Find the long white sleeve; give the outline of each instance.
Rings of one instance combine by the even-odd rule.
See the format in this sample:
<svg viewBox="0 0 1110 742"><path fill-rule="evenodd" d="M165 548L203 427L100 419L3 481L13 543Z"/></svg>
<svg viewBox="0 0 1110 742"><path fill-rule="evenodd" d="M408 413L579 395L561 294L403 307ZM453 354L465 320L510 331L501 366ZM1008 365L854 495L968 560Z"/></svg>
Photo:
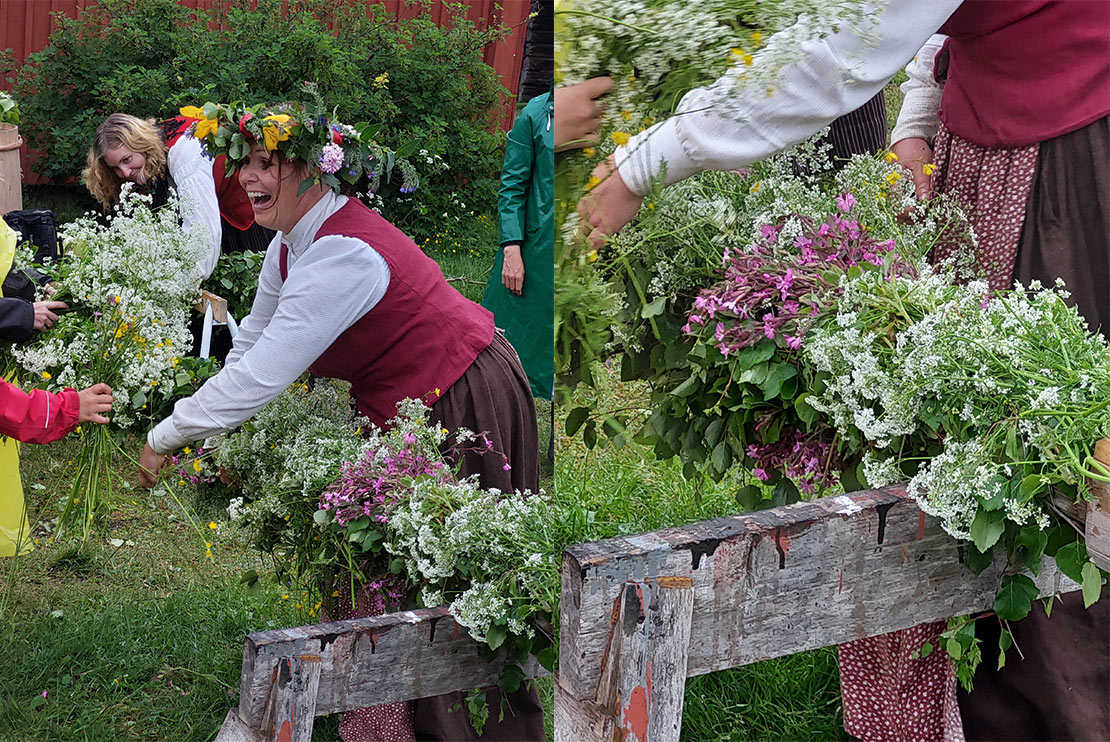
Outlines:
<svg viewBox="0 0 1110 742"><path fill-rule="evenodd" d="M801 43L802 59L783 67L771 96L762 88L737 88L736 77L752 68L735 67L711 86L694 90L684 96L675 115L637 135L615 153L619 173L626 186L636 194L647 194L653 180L666 167L665 183L673 183L705 170L728 170L752 164L804 140L836 118L858 108L877 93L959 6L962 0L891 0L877 13L865 37L847 30ZM770 50L790 36L776 33L767 43ZM765 55L757 53L754 64L760 64Z"/></svg>
<svg viewBox="0 0 1110 742"><path fill-rule="evenodd" d="M947 37L937 34L930 38L906 67L907 80L899 86L904 96L896 123L891 133L891 144L907 138L920 138L931 142L939 128L939 112L944 86L934 79L935 60Z"/></svg>
<svg viewBox="0 0 1110 742"><path fill-rule="evenodd" d="M213 171L213 162L202 154L201 142L189 136L181 136L170 149L168 156L168 171L177 191L182 210L183 229L188 230L200 225L207 236L209 249L199 265L203 279L211 275L221 254L222 227Z"/></svg>
<svg viewBox="0 0 1110 742"><path fill-rule="evenodd" d="M385 259L365 242L351 237L328 235L299 250L295 239L288 256L288 278L282 283L279 271L280 242L276 241L269 248L260 277L259 293L224 368L190 397L177 401L172 416L162 421L147 436L152 449L163 454L192 441L234 428L244 422L288 387L345 331L382 299L391 277Z"/></svg>

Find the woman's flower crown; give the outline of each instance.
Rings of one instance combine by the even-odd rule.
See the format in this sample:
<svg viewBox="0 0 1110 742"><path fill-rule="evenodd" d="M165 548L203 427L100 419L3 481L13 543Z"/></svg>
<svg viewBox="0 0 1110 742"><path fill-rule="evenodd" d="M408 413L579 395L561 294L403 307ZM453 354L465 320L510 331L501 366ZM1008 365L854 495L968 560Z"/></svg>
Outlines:
<svg viewBox="0 0 1110 742"><path fill-rule="evenodd" d="M312 104L289 103L247 106L241 102L226 104L208 102L199 107L189 106L180 109L180 115L195 120L186 133L200 140L209 157L226 156L226 174L232 174L248 156L252 143L260 141L267 151L280 151L287 159L303 161L310 166L311 174L301 184L299 193L314 185L323 184L339 192L342 181L355 186L364 176L369 179L368 191L376 191L383 179L389 181L395 168L400 171L402 194L416 190L418 178L414 168L405 158L416 149L417 143L409 141L395 152L373 140L380 126L366 123L344 124L327 113L319 98ZM306 91L316 94L310 86Z"/></svg>

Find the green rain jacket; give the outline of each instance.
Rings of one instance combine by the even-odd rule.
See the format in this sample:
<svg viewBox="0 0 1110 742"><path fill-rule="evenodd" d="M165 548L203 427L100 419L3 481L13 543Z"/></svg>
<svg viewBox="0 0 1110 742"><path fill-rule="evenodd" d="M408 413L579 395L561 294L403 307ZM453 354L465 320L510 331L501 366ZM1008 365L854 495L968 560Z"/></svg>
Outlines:
<svg viewBox="0 0 1110 742"><path fill-rule="evenodd" d="M496 325L503 329L520 357L534 396L550 400L553 390L553 294L554 192L553 97L550 92L531 99L521 111L508 135L499 192L500 245L519 242L525 271L521 297L514 295L502 283L503 250L499 250L481 303L494 314Z"/></svg>

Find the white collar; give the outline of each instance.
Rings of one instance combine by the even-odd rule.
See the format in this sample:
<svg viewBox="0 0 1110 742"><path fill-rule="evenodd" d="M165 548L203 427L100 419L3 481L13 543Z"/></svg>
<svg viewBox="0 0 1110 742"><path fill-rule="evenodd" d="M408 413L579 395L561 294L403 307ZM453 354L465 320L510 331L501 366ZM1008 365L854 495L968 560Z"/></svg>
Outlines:
<svg viewBox="0 0 1110 742"><path fill-rule="evenodd" d="M289 246L290 251L295 255L299 256L314 240L324 222L347 203L347 197L339 195L330 189L308 212L307 211L288 233L281 235L282 241Z"/></svg>

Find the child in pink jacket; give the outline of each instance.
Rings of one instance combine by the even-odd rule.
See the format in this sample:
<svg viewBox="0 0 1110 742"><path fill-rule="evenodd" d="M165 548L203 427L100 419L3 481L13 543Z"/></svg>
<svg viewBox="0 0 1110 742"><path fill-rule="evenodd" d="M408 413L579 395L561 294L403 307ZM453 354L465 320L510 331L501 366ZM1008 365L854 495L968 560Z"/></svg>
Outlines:
<svg viewBox="0 0 1110 742"><path fill-rule="evenodd" d="M60 439L72 431L79 423L88 422L103 424L109 421L102 413L111 410L113 401L112 390L107 384L100 383L79 392L72 389L66 389L57 393L34 389L28 393L5 381L0 380L0 434L23 442L44 444Z"/></svg>

